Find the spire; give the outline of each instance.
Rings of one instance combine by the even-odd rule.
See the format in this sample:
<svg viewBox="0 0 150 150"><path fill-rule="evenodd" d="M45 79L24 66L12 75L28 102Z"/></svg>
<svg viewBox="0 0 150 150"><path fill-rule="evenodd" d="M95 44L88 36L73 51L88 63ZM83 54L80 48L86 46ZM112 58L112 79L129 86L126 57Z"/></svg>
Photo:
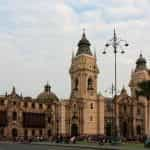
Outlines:
<svg viewBox="0 0 150 150"><path fill-rule="evenodd" d="M6 98L8 95L7 90L5 93Z"/></svg>
<svg viewBox="0 0 150 150"><path fill-rule="evenodd" d="M125 86L123 85L121 92L121 94L124 94L122 93L127 94L127 92Z"/></svg>
<svg viewBox="0 0 150 150"><path fill-rule="evenodd" d="M85 29L83 29L82 37L80 41L78 43L78 49L76 55L77 56L81 54L85 54L92 55L90 48L90 44L91 45L89 41L87 40L85 32Z"/></svg>
<svg viewBox="0 0 150 150"><path fill-rule="evenodd" d="M117 37L115 27L114 30L114 41L116 41Z"/></svg>
<svg viewBox="0 0 150 150"><path fill-rule="evenodd" d="M48 82L47 83L44 87L44 91L46 92L50 92L51 91L51 87Z"/></svg>
<svg viewBox="0 0 150 150"><path fill-rule="evenodd" d="M83 33L82 37L86 38L85 29L84 27L83 29Z"/></svg>
<svg viewBox="0 0 150 150"><path fill-rule="evenodd" d="M139 69L140 70L147 69L146 63L147 63L145 58L143 56L141 52L139 56L139 57L136 62L136 70Z"/></svg>
<svg viewBox="0 0 150 150"><path fill-rule="evenodd" d="M12 95L16 95L16 91L15 86L13 86L12 91L11 95L12 93Z"/></svg>

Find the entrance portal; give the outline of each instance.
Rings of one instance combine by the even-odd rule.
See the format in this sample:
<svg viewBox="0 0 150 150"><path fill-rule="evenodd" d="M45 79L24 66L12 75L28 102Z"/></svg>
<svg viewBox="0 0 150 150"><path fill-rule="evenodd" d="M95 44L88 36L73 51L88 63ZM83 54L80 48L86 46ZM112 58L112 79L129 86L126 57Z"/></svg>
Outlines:
<svg viewBox="0 0 150 150"><path fill-rule="evenodd" d="M13 128L12 131L12 137L15 138L16 138L18 134L17 129Z"/></svg>
<svg viewBox="0 0 150 150"><path fill-rule="evenodd" d="M111 136L111 132L112 128L111 123L107 123L106 128L106 134L107 136Z"/></svg>
<svg viewBox="0 0 150 150"><path fill-rule="evenodd" d="M52 136L51 135L51 132L50 128L47 132L48 137Z"/></svg>
<svg viewBox="0 0 150 150"><path fill-rule="evenodd" d="M127 137L127 123L125 121L123 124L123 137Z"/></svg>
<svg viewBox="0 0 150 150"><path fill-rule="evenodd" d="M137 135L141 135L141 127L139 126L138 125L136 129L137 131Z"/></svg>
<svg viewBox="0 0 150 150"><path fill-rule="evenodd" d="M71 136L78 136L78 126L76 124L72 124L71 129Z"/></svg>

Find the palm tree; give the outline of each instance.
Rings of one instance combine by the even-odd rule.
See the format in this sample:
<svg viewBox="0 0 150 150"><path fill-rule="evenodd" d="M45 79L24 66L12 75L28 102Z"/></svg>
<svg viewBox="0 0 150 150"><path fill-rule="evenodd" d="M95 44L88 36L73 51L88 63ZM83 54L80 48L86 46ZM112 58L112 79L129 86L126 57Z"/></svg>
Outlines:
<svg viewBox="0 0 150 150"><path fill-rule="evenodd" d="M147 81L143 81L138 84L139 89L135 92L138 94L136 95L141 96L139 95L144 96L148 99L150 99L150 80L145 80Z"/></svg>

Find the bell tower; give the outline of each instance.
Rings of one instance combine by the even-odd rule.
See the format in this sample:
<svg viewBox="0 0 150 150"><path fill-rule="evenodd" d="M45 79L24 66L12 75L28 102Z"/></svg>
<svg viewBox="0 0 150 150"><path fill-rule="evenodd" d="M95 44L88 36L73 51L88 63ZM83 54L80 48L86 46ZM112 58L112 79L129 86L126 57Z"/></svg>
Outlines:
<svg viewBox="0 0 150 150"><path fill-rule="evenodd" d="M75 56L72 56L72 61L70 69L71 83L71 98L88 99L96 99L97 93L97 77L99 72L96 61L96 55L94 56L91 51L90 46L91 45L89 41L87 40L85 32L83 32L81 40L78 43L78 48Z"/></svg>
<svg viewBox="0 0 150 150"><path fill-rule="evenodd" d="M132 71L131 78L129 85L131 91L131 95L134 97L136 96L136 92L139 81L140 82L145 80L149 80L149 75L147 67L147 62L145 58L144 58L142 54L140 54L139 57L136 62L136 67L134 71Z"/></svg>

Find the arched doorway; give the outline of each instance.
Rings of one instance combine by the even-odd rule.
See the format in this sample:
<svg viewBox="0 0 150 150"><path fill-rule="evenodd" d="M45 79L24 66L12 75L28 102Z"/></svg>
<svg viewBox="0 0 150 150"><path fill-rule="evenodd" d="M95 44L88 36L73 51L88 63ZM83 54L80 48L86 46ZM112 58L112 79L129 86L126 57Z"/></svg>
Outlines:
<svg viewBox="0 0 150 150"><path fill-rule="evenodd" d="M127 123L125 122L123 122L123 130L122 134L123 132L123 137L127 137Z"/></svg>
<svg viewBox="0 0 150 150"><path fill-rule="evenodd" d="M48 137L50 137L52 134L50 128L47 132Z"/></svg>
<svg viewBox="0 0 150 150"><path fill-rule="evenodd" d="M27 140L28 138L28 130L26 128L24 131L24 139Z"/></svg>
<svg viewBox="0 0 150 150"><path fill-rule="evenodd" d="M12 137L15 138L17 137L18 133L16 128L13 128L12 131Z"/></svg>
<svg viewBox="0 0 150 150"><path fill-rule="evenodd" d="M76 124L72 124L71 129L71 136L77 136L78 134L78 126Z"/></svg>
<svg viewBox="0 0 150 150"><path fill-rule="evenodd" d="M141 135L141 128L139 124L136 129L137 131L137 135Z"/></svg>
<svg viewBox="0 0 150 150"><path fill-rule="evenodd" d="M107 136L111 136L111 123L107 123L106 128L106 134Z"/></svg>
<svg viewBox="0 0 150 150"><path fill-rule="evenodd" d="M0 137L3 137L4 135L4 128L0 128Z"/></svg>

